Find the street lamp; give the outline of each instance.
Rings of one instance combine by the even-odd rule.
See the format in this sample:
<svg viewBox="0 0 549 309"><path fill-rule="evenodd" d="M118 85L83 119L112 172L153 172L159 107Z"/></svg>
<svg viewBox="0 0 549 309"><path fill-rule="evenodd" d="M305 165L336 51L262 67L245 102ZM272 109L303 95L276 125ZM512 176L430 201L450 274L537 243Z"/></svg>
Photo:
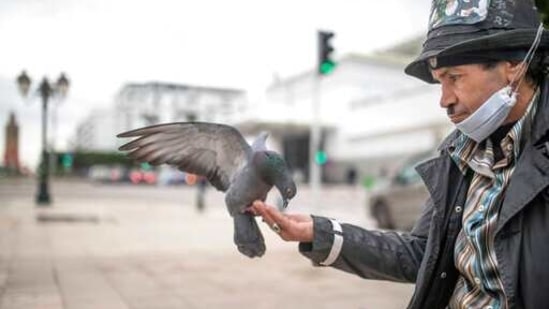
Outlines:
<svg viewBox="0 0 549 309"><path fill-rule="evenodd" d="M44 77L37 90L37 94L42 98L42 143L41 160L38 171L39 179L38 193L36 199L37 205L49 205L51 201L48 182L49 178L49 158L48 148L46 143L47 137L47 115L48 101L51 97L56 96L60 98L64 98L68 91L69 85L69 81L63 72L61 73L55 85L50 85L46 77ZM24 70L18 77L17 81L21 94L24 98L28 95L31 84L31 80Z"/></svg>

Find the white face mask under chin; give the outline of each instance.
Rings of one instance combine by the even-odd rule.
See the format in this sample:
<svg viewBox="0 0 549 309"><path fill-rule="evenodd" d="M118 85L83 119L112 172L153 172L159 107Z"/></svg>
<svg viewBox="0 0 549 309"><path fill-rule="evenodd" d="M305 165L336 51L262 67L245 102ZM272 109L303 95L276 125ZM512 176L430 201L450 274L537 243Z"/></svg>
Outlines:
<svg viewBox="0 0 549 309"><path fill-rule="evenodd" d="M484 140L498 128L504 121L506 119L517 100L517 93L512 90L511 86L506 86L496 92L486 101L471 115L456 125L459 130L466 135L477 142L480 142Z"/></svg>

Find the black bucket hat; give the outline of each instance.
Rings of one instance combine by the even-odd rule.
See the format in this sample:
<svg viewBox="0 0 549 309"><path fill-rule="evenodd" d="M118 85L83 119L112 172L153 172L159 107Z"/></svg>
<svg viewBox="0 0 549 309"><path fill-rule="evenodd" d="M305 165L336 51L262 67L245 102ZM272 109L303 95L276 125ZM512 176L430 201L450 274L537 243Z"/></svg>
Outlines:
<svg viewBox="0 0 549 309"><path fill-rule="evenodd" d="M441 67L443 63L463 64L484 62L489 59L496 60L520 60L534 41L541 20L533 0L433 0L429 24L429 30L421 52L418 58L408 65L405 69L406 74L416 77L429 83L435 83L430 72L430 67ZM549 32L544 30L538 49L549 49Z"/></svg>

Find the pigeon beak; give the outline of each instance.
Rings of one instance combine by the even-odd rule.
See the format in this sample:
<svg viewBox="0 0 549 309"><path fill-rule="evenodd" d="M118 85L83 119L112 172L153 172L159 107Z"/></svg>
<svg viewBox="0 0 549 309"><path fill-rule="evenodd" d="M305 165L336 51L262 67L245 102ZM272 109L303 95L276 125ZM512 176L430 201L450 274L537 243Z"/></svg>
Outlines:
<svg viewBox="0 0 549 309"><path fill-rule="evenodd" d="M283 199L283 208L286 208L289 203L289 199Z"/></svg>

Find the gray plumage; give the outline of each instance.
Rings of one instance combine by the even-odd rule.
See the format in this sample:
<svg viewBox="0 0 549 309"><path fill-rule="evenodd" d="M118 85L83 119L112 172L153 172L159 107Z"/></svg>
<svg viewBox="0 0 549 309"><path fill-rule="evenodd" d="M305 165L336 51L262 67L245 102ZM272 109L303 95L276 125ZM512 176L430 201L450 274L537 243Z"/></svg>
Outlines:
<svg viewBox="0 0 549 309"><path fill-rule="evenodd" d="M275 152L267 149L265 145L267 134L263 133L258 136L252 145L248 144L238 130L228 125L202 122L179 122L150 126L122 133L116 137L138 137L132 141L120 147L120 151L129 151L128 156L139 162L147 162L153 165L166 163L172 165L185 172L205 176L212 185L219 190L225 192L225 203L234 221L234 241L240 252L250 257L262 256L266 250L263 237L254 217L245 211L255 200L265 200L270 189L274 186L278 189L283 199L283 206L286 207L288 201L296 195L296 186L282 157Z"/></svg>

